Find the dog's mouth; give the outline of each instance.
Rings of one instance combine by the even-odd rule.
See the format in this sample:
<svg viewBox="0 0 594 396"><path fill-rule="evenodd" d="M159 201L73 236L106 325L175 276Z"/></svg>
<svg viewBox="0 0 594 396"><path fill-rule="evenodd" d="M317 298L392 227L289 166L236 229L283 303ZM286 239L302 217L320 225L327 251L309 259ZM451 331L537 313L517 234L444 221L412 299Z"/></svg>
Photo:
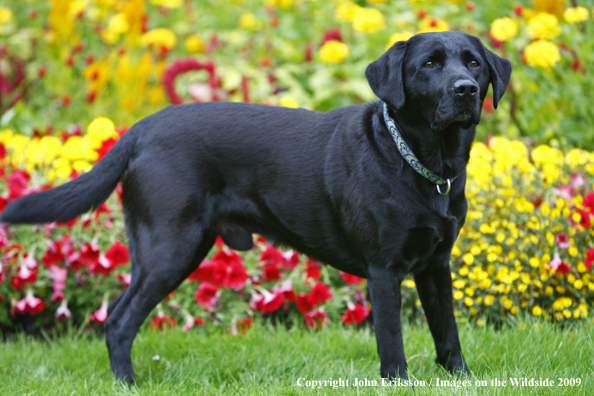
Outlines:
<svg viewBox="0 0 594 396"><path fill-rule="evenodd" d="M461 128L466 129L470 128L473 125L477 125L480 120L480 102L479 100L456 106L456 104L450 102L449 105L445 105L440 102L435 112L435 117L431 127L438 130L443 130L454 124L458 124Z"/></svg>

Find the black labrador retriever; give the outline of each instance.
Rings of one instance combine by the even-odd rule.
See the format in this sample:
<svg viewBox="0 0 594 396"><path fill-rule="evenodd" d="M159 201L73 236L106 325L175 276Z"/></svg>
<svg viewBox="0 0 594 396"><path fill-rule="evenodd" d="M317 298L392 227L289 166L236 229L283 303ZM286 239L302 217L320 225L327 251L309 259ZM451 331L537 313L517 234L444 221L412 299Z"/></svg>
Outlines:
<svg viewBox="0 0 594 396"><path fill-rule="evenodd" d="M252 104L208 103L172 106L140 121L124 135L115 147L89 172L62 186L21 198L7 207L0 220L9 223L34 223L66 221L103 203L121 179L123 183L123 203L132 262L132 285L111 304L105 330L111 365L116 376L130 382L134 381L130 350L139 328L152 309L202 262L219 234L232 249L244 250L252 248L252 233L258 233L275 242L285 244L348 273L367 278L373 312L383 379L407 378L400 318L400 283L412 271L436 347L437 362L453 372L470 373L463 357L453 313L450 253L468 211L465 196L466 166L488 86L492 83L495 108L506 88L511 74L511 63L486 49L478 38L458 32L423 33L395 45L365 70L371 88L382 101L337 109L327 113Z"/></svg>

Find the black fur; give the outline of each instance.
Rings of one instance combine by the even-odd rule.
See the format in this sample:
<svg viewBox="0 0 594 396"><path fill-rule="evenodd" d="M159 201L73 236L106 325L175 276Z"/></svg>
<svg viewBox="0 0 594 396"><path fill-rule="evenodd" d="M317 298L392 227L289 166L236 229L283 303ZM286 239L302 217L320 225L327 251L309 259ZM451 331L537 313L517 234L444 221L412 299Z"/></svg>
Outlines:
<svg viewBox="0 0 594 396"><path fill-rule="evenodd" d="M487 50L477 38L457 32L419 34L393 47L365 71L372 90L392 107L391 114L402 134L421 162L434 172L446 178L457 176L448 195L439 195L435 185L416 173L398 152L384 121L381 102L345 107L326 113L251 104L217 103L194 104L170 107L136 124L92 171L61 187L22 198L8 207L0 220L15 223L66 220L102 203L120 178L123 182L123 198L132 264L132 282L129 288L111 304L105 332L114 374L131 382L134 378L130 353L135 334L151 310L198 266L220 234L229 246L238 250L252 248L251 233L258 233L273 241L286 244L346 272L368 278L383 378L407 377L400 321L400 282L412 271L435 343L438 363L453 371L469 372L461 351L452 306L452 288L449 264L451 249L466 216L467 206L464 194L466 166L484 98L491 82L494 88L494 103L498 102L510 79L511 64ZM462 81L469 89L458 89Z"/></svg>

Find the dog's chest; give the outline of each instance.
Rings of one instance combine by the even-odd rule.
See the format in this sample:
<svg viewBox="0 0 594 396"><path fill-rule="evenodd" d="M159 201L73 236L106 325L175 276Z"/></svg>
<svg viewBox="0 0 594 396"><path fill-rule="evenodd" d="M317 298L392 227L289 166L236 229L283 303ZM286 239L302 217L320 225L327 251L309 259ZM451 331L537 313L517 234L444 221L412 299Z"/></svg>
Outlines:
<svg viewBox="0 0 594 396"><path fill-rule="evenodd" d="M443 216L433 212L423 214L417 218L413 225L408 231L401 247L401 257L406 264L409 271L421 270L433 261L433 259L450 253L458 233L459 227L457 218L448 213Z"/></svg>

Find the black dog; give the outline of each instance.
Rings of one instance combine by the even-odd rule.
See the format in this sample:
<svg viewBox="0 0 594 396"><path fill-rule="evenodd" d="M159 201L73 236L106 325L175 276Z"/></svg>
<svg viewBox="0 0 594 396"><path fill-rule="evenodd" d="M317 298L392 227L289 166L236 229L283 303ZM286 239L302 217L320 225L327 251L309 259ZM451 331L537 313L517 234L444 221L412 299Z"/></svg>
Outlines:
<svg viewBox="0 0 594 396"><path fill-rule="evenodd" d="M21 198L7 207L0 220L11 223L36 223L68 220L103 203L121 179L123 183L123 202L132 261L132 283L111 305L105 329L112 369L118 378L134 381L130 352L137 331L153 308L195 270L220 234L229 247L241 250L252 248L252 233L258 233L271 240L288 245L348 273L367 278L381 363L381 375L385 378L407 377L400 321L400 283L412 271L435 343L438 363L453 371L469 372L461 351L452 305L452 284L449 265L451 248L465 220L467 205L464 193L468 157L490 82L493 87L493 99L495 108L510 81L511 63L486 49L477 37L455 32L418 34L405 42L398 42L365 70L371 88L383 102L345 107L326 113L250 104L213 103L172 106L135 124L92 170L65 185Z"/></svg>

